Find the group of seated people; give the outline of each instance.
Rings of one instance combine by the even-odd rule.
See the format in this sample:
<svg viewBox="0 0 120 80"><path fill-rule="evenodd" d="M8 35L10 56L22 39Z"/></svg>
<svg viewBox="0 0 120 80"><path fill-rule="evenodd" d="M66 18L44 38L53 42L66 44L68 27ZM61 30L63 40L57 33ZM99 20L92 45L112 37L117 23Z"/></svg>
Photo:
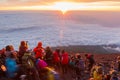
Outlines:
<svg viewBox="0 0 120 80"><path fill-rule="evenodd" d="M45 50L42 46L42 43L40 42L38 42L38 44L32 51L30 50L29 49L28 45L26 41L21 41L20 44L19 49L18 51L14 50L14 46L12 45L8 45L4 48L1 50L0 51L0 79L4 80L4 78L8 78L5 80L31 80L35 79L36 80L40 80L42 79L40 78L44 78L42 80L51 80L51 79L52 78L52 80L55 80L55 77L55 76L54 77L54 78L49 76L47 79L42 76L41 76L43 72L48 74L49 71L51 73L48 75L52 74L50 75L56 75L57 77L58 73L54 71L55 70L49 68L49 64L51 63L48 63L50 58L50 60L51 60L53 56L50 56L53 54L49 51L51 50L50 47L45 48ZM25 78L25 75L27 75L27 78ZM47 51L47 55L46 53ZM48 57L49 55L49 58ZM24 79L23 78L24 76Z"/></svg>
<svg viewBox="0 0 120 80"><path fill-rule="evenodd" d="M21 41L20 44L19 49L18 51L14 50L14 49L13 45L8 45L0 51L0 80L34 80L32 79L39 80L61 80L60 77L59 73L61 72L64 75L71 71L72 78L74 78L77 80L115 80L119 80L118 72L119 70L115 70L113 67L109 66L110 67L108 71L106 73L104 67L106 66L102 65L104 64L96 63L94 59L94 55L90 54L85 54L84 58L84 60L80 54L67 54L69 53L64 50L59 50L61 49L57 48L53 51L48 45L45 49L44 47L43 49L42 42L38 42L37 46L32 50L29 50L29 47L26 41ZM117 61L118 63L118 69L120 68L120 57L119 56ZM5 79L6 78L8 79Z"/></svg>

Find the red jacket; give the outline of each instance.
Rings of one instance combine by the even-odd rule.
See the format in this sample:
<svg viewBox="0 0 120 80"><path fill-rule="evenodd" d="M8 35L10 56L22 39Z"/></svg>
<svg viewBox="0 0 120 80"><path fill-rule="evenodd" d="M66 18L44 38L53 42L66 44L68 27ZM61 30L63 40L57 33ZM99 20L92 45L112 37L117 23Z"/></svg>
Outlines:
<svg viewBox="0 0 120 80"><path fill-rule="evenodd" d="M35 47L33 51L35 52L35 58L41 58L42 60L43 56L43 48L41 47L42 48L37 47L36 48Z"/></svg>
<svg viewBox="0 0 120 80"><path fill-rule="evenodd" d="M60 60L59 53L55 52L53 54L53 61L56 62L60 62Z"/></svg>
<svg viewBox="0 0 120 80"><path fill-rule="evenodd" d="M68 52L67 54L66 52L62 54L62 58L61 63L64 64L68 64L69 60L68 56Z"/></svg>

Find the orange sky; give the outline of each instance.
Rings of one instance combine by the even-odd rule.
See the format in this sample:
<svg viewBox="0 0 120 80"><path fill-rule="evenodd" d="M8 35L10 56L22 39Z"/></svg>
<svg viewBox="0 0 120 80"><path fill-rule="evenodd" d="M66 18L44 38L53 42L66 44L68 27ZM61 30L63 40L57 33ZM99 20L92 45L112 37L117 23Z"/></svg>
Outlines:
<svg viewBox="0 0 120 80"><path fill-rule="evenodd" d="M119 11L120 9L120 0L105 0L107 1L103 0L0 0L0 10L60 10L64 12L70 10L104 10Z"/></svg>

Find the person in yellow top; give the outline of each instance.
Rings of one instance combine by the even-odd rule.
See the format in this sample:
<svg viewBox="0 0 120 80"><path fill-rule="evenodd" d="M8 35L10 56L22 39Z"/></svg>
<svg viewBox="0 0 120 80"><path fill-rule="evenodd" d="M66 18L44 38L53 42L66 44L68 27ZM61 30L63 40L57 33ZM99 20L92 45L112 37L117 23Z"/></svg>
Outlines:
<svg viewBox="0 0 120 80"><path fill-rule="evenodd" d="M97 67L95 71L93 73L93 79L96 80L103 80L103 71L102 67Z"/></svg>
<svg viewBox="0 0 120 80"><path fill-rule="evenodd" d="M45 67L44 69L44 73L43 71L42 74L41 79L44 80L61 80L60 77L59 73L57 72L53 69L49 67Z"/></svg>

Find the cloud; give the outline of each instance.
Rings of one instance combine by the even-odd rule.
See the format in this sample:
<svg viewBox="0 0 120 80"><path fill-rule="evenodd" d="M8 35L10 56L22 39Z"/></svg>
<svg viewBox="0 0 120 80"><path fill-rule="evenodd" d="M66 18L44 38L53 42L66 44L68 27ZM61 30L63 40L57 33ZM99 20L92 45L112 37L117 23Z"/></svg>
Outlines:
<svg viewBox="0 0 120 80"><path fill-rule="evenodd" d="M83 6L88 6L89 8L93 8L94 9L97 5L97 8L101 8L99 9L103 8L101 9L105 8L109 8L109 6L111 6L113 7L109 9L115 10L113 9L118 10L119 10L120 6L120 1L118 0L104 0L106 1L102 0L0 0L0 9L4 8L2 9L9 7L13 7L14 9L15 5L17 7L26 6L24 7L29 6L27 7L32 6L41 6L45 7L46 6L50 6L54 4L56 3L54 2L73 2L77 4L78 5L74 5L78 7L76 8L79 8L78 6L82 5L83 3ZM81 6L80 8L81 9Z"/></svg>
<svg viewBox="0 0 120 80"><path fill-rule="evenodd" d="M74 2L94 2L105 1L103 0L0 0L1 5L2 4L4 3L7 4L5 3L14 5L14 3L19 4L24 4L22 3L29 4L34 4L32 5L37 4L45 5L50 4L56 2L66 1L71 2L69 1ZM120 0L104 0L107 1L115 1L113 2L118 1L120 2Z"/></svg>

